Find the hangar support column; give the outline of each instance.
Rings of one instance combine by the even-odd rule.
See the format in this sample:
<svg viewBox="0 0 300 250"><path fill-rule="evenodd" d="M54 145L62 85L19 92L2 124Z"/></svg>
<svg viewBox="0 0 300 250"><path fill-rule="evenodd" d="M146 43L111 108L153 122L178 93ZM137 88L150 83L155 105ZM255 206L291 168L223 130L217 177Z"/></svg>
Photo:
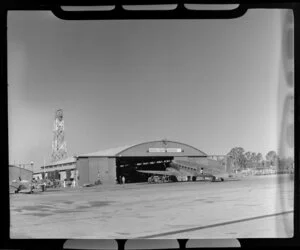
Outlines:
<svg viewBox="0 0 300 250"><path fill-rule="evenodd" d="M116 158L108 158L108 184L115 184L117 183L116 168L117 168L116 163Z"/></svg>

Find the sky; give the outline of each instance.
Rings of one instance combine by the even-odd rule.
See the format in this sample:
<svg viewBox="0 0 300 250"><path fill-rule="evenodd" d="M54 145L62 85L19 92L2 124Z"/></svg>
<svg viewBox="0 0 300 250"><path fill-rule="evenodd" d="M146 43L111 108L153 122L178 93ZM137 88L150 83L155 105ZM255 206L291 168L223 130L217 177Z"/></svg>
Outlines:
<svg viewBox="0 0 300 250"><path fill-rule="evenodd" d="M65 137L69 156L92 152L108 148L155 140L166 139L185 143L194 146L208 154L225 155L234 147L241 146L247 151L260 152L264 155L271 150L276 150L278 145L278 71L281 45L280 14L278 10L250 10L241 18L230 20L134 20L108 21L65 21L57 18L49 11L24 11L8 12L8 75L9 163L25 163L33 161L35 169L50 160L55 109L64 109Z"/></svg>

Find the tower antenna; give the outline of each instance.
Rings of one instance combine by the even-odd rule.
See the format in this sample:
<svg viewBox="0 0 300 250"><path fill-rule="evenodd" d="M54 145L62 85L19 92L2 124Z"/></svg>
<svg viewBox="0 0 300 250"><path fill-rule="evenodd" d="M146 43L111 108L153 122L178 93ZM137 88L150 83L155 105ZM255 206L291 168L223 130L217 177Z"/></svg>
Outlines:
<svg viewBox="0 0 300 250"><path fill-rule="evenodd" d="M55 113L55 117L53 129L52 154L51 159L52 162L55 162L64 159L67 157L67 151L65 138L64 129L63 111L62 109L58 109Z"/></svg>

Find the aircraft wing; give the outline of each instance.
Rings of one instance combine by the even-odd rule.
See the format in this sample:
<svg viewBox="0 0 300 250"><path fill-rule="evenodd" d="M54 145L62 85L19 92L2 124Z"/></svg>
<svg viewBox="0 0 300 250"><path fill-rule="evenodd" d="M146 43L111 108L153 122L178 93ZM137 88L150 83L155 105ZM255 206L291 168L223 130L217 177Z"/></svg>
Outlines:
<svg viewBox="0 0 300 250"><path fill-rule="evenodd" d="M177 176L181 174L174 171L162 171L146 170L137 170L137 172L150 174L157 175L162 175L173 176Z"/></svg>
<svg viewBox="0 0 300 250"><path fill-rule="evenodd" d="M197 177L211 177L215 176L210 173L206 173L204 172L203 174L199 174L201 173L194 175Z"/></svg>
<svg viewBox="0 0 300 250"><path fill-rule="evenodd" d="M18 192L21 193L32 193L32 190L28 188L24 189L22 189Z"/></svg>

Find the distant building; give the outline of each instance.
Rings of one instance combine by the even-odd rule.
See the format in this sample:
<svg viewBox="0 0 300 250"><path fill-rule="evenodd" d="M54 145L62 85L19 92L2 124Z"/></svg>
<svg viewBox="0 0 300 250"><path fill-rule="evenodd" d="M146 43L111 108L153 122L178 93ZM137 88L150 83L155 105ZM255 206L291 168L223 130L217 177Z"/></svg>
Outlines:
<svg viewBox="0 0 300 250"><path fill-rule="evenodd" d="M32 177L32 171L29 170L24 168L21 168L17 166L13 165L9 165L9 180L10 182L21 179L22 180L26 180L31 181Z"/></svg>
<svg viewBox="0 0 300 250"><path fill-rule="evenodd" d="M62 181L69 179L69 180L77 177L78 176L78 172L76 168L76 157L69 157L67 158L56 162L50 163L45 165L45 170L43 165L40 171L38 171L34 172L33 176L36 180L37 178L41 179L45 178L50 179L58 179Z"/></svg>
<svg viewBox="0 0 300 250"><path fill-rule="evenodd" d="M13 165L9 165L9 186L10 192L11 192L15 191L18 187L19 186L19 182L24 181L26 181L31 182L33 174L32 173L30 170Z"/></svg>

